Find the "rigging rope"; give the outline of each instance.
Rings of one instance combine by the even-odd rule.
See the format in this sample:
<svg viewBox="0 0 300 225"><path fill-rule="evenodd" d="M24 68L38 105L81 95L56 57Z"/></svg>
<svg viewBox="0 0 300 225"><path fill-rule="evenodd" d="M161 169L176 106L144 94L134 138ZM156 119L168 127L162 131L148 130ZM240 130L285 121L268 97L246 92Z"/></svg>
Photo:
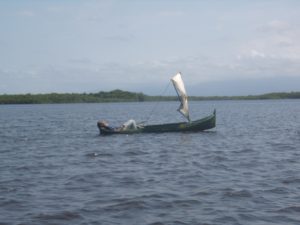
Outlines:
<svg viewBox="0 0 300 225"><path fill-rule="evenodd" d="M162 101L158 100L151 111L150 114L146 120L146 121L143 122L147 123L149 121L153 114L153 113L156 109L158 105L158 104ZM165 88L161 94L159 95L160 97L161 98L165 93L169 87L171 82L168 82L167 86Z"/></svg>

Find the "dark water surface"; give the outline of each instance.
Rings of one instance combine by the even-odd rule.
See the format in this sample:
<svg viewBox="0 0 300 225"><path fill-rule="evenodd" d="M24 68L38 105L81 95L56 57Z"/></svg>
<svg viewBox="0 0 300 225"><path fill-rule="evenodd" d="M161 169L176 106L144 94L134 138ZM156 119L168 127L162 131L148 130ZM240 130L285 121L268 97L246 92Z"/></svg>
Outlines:
<svg viewBox="0 0 300 225"><path fill-rule="evenodd" d="M291 224L300 224L300 100L269 100L267 101L216 101L190 102L191 117L195 119L209 115L215 107L217 111L217 128L208 132L188 133L141 134L131 135L99 136L95 121L104 118L116 125L129 119L146 120L156 103L63 104L59 105L0 105L0 224L102 224L106 225L123 224L133 225L194 224L204 225ZM181 121L181 116L176 112L177 102L160 103L151 119L152 123Z"/></svg>

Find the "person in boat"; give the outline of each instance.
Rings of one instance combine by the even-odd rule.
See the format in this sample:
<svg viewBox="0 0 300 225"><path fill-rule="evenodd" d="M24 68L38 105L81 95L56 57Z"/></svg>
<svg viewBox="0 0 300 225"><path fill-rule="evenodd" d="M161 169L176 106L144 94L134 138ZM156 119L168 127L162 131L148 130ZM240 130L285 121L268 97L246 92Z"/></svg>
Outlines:
<svg viewBox="0 0 300 225"><path fill-rule="evenodd" d="M108 130L114 130L116 129L110 126L109 125L107 121L103 120L102 121L98 121L97 125L98 125L99 128L104 128Z"/></svg>
<svg viewBox="0 0 300 225"><path fill-rule="evenodd" d="M135 121L136 120L131 119L129 120L122 125L121 130L135 130L137 129L137 125Z"/></svg>
<svg viewBox="0 0 300 225"><path fill-rule="evenodd" d="M109 126L108 122L104 120L98 122L97 124L99 128L103 128L107 130L116 131L133 130L137 129L138 127L135 121L136 120L131 119L126 122L120 127L116 127L116 128Z"/></svg>

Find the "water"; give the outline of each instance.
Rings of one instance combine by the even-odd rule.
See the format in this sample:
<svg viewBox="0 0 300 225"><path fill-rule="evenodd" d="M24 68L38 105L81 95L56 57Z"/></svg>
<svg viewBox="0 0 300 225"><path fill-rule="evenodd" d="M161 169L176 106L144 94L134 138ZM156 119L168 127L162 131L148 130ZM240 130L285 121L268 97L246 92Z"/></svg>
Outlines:
<svg viewBox="0 0 300 225"><path fill-rule="evenodd" d="M113 125L117 125L131 118L141 121L146 119L155 105L157 114L151 116L152 123L181 121L182 117L175 110L178 106L177 102L161 103L120 103L92 104L30 105L0 105L0 224L101 224L106 225L129 224L133 225L194 224L205 225L264 224L300 224L300 100L270 100L268 101L214 101L190 102L191 117L195 119L209 115L215 107L217 111L217 128L208 132L190 133L139 134L131 135L99 136L95 121L106 118Z"/></svg>

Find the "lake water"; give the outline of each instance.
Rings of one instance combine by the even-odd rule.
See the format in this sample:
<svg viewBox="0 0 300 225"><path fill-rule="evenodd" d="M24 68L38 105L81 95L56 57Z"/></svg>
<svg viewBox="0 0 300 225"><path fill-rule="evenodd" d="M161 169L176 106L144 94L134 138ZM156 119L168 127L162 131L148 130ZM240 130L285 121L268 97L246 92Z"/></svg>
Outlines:
<svg viewBox="0 0 300 225"><path fill-rule="evenodd" d="M99 136L96 124L97 120L106 119L113 125L118 125L131 118L141 121L148 119L152 110L155 109L149 123L176 122L184 119L176 111L178 102L144 103L68 104L38 105L0 105L0 224L60 224L149 225L197 224L202 225L240 225L300 224L300 100L267 100L265 101L203 101L190 103L191 118L196 119L209 115L215 107L217 111L217 127L208 132L148 134Z"/></svg>

